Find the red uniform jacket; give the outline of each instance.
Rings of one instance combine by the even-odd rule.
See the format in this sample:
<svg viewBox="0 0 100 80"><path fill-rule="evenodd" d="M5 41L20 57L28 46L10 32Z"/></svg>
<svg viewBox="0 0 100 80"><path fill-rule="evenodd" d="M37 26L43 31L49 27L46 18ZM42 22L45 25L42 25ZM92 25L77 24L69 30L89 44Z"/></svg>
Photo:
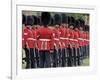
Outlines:
<svg viewBox="0 0 100 80"><path fill-rule="evenodd" d="M69 42L70 33L69 32L70 29L68 28L66 28L66 48L68 48Z"/></svg>
<svg viewBox="0 0 100 80"><path fill-rule="evenodd" d="M22 48L25 48L25 45L26 41L25 43L24 33L24 29L22 32Z"/></svg>
<svg viewBox="0 0 100 80"><path fill-rule="evenodd" d="M25 48L25 44L27 43L28 34L29 30L29 27L25 27L22 31L22 47Z"/></svg>
<svg viewBox="0 0 100 80"><path fill-rule="evenodd" d="M86 33L84 31L83 33L83 46L87 45L86 44L85 37L86 37Z"/></svg>
<svg viewBox="0 0 100 80"><path fill-rule="evenodd" d="M38 41L37 43L38 45L38 49L41 50L49 50L54 48L53 42L54 42L53 32L54 31L49 28L43 28L45 27L41 28L37 30L37 34L38 38L37 37Z"/></svg>
<svg viewBox="0 0 100 80"><path fill-rule="evenodd" d="M83 46L84 42L83 33L82 31L79 31L79 39L78 37L79 46Z"/></svg>
<svg viewBox="0 0 100 80"><path fill-rule="evenodd" d="M67 29L62 27L63 28L59 28L60 34L60 36L61 48L65 48L66 46L66 41Z"/></svg>
<svg viewBox="0 0 100 80"><path fill-rule="evenodd" d="M52 30L54 31L54 47L57 49L61 48L60 41L60 34L59 29L54 28L56 29Z"/></svg>
<svg viewBox="0 0 100 80"><path fill-rule="evenodd" d="M74 39L75 47L78 48L79 48L79 44L78 41L79 36L78 31L74 31Z"/></svg>
<svg viewBox="0 0 100 80"><path fill-rule="evenodd" d="M75 43L74 36L74 30L70 29L69 32L70 35L69 38L70 47L73 48Z"/></svg>
<svg viewBox="0 0 100 80"><path fill-rule="evenodd" d="M86 36L86 44L88 47L89 43L89 33L87 31Z"/></svg>
<svg viewBox="0 0 100 80"><path fill-rule="evenodd" d="M35 46L35 45L34 43L36 39L34 39L32 29L28 31L28 36L27 41L29 49L30 48L34 48Z"/></svg>
<svg viewBox="0 0 100 80"><path fill-rule="evenodd" d="M36 36L36 30L35 29L31 29L30 31L29 29L27 41L29 49L30 48L36 48L36 40L37 42L36 38L37 34Z"/></svg>
<svg viewBox="0 0 100 80"><path fill-rule="evenodd" d="M88 43L87 38L87 32L85 32L84 35L84 44L86 47Z"/></svg>

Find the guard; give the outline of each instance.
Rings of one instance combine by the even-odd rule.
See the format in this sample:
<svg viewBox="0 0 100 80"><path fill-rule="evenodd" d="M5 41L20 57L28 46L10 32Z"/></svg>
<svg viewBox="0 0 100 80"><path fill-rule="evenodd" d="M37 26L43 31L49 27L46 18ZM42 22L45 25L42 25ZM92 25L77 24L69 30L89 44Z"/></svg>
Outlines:
<svg viewBox="0 0 100 80"><path fill-rule="evenodd" d="M37 34L38 38L37 36L38 44L40 59L40 65L39 63L40 68L46 68L51 67L50 51L51 50L53 49L53 45L52 47L53 41L53 31L49 28L48 27L49 24L51 19L51 16L49 12L42 12L41 15L41 20L43 27L39 29L38 28Z"/></svg>

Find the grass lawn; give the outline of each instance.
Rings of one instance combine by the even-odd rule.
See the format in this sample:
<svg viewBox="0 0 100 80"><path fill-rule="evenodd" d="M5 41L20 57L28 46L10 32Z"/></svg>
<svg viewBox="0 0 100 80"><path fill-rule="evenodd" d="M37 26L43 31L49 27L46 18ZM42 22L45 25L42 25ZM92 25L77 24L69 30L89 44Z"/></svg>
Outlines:
<svg viewBox="0 0 100 80"><path fill-rule="evenodd" d="M89 58L87 58L83 60L83 62L82 66L89 66Z"/></svg>

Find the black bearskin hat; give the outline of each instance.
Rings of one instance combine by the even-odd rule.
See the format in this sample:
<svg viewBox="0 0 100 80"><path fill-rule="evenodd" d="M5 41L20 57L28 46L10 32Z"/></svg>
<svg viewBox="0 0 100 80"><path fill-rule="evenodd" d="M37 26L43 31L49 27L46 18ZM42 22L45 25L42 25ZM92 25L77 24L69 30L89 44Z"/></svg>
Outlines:
<svg viewBox="0 0 100 80"><path fill-rule="evenodd" d="M80 23L80 26L83 27L85 23L86 22L82 19L78 19Z"/></svg>
<svg viewBox="0 0 100 80"><path fill-rule="evenodd" d="M37 25L37 17L33 15L32 14L33 21L33 25Z"/></svg>
<svg viewBox="0 0 100 80"><path fill-rule="evenodd" d="M42 12L41 15L41 21L42 25L47 26L45 25L49 25L51 20L51 16L49 12Z"/></svg>
<svg viewBox="0 0 100 80"><path fill-rule="evenodd" d="M62 22L63 23L68 23L68 16L65 16L67 15L63 13L61 14Z"/></svg>
<svg viewBox="0 0 100 80"><path fill-rule="evenodd" d="M34 20L32 16L27 16L26 19L26 25L31 25L32 26L34 22Z"/></svg>
<svg viewBox="0 0 100 80"><path fill-rule="evenodd" d="M51 20L50 26L51 26L55 25L55 21L53 16L52 15Z"/></svg>
<svg viewBox="0 0 100 80"><path fill-rule="evenodd" d="M23 13L22 18L22 24L26 24L26 17Z"/></svg>
<svg viewBox="0 0 100 80"><path fill-rule="evenodd" d="M89 25L85 25L85 31L89 31Z"/></svg>
<svg viewBox="0 0 100 80"><path fill-rule="evenodd" d="M80 24L80 21L79 20L75 20L75 26L74 24L75 28L79 28Z"/></svg>
<svg viewBox="0 0 100 80"><path fill-rule="evenodd" d="M41 25L41 21L39 16L37 16L37 24L40 25Z"/></svg>
<svg viewBox="0 0 100 80"><path fill-rule="evenodd" d="M58 24L56 25L60 25L62 20L61 19L61 15L59 14L55 14L54 17L55 25Z"/></svg>
<svg viewBox="0 0 100 80"><path fill-rule="evenodd" d="M74 17L70 16L72 17L69 17L69 23L68 21L70 27L72 25L75 26L75 21Z"/></svg>

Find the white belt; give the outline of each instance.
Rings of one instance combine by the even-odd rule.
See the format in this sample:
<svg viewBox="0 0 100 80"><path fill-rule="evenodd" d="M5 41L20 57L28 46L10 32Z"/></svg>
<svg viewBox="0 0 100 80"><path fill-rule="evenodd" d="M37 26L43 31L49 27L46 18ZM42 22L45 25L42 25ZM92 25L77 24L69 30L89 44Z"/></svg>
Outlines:
<svg viewBox="0 0 100 80"><path fill-rule="evenodd" d="M73 39L68 39L71 40L75 40Z"/></svg>
<svg viewBox="0 0 100 80"><path fill-rule="evenodd" d="M61 37L60 39L68 40L70 38L65 38Z"/></svg>
<svg viewBox="0 0 100 80"><path fill-rule="evenodd" d="M65 39L67 38L60 37L60 39L66 40Z"/></svg>
<svg viewBox="0 0 100 80"><path fill-rule="evenodd" d="M88 39L84 39L86 41L90 41Z"/></svg>
<svg viewBox="0 0 100 80"><path fill-rule="evenodd" d="M31 38L26 39L29 40L35 40L37 39Z"/></svg>
<svg viewBox="0 0 100 80"><path fill-rule="evenodd" d="M74 39L70 39L68 40L79 41L75 39Z"/></svg>
<svg viewBox="0 0 100 80"><path fill-rule="evenodd" d="M27 35L29 33L24 33L24 35Z"/></svg>
<svg viewBox="0 0 100 80"><path fill-rule="evenodd" d="M75 39L74 39L74 41L79 41Z"/></svg>
<svg viewBox="0 0 100 80"><path fill-rule="evenodd" d="M52 41L49 39L38 39L41 41Z"/></svg>
<svg viewBox="0 0 100 80"><path fill-rule="evenodd" d="M90 40L85 40L88 41Z"/></svg>
<svg viewBox="0 0 100 80"><path fill-rule="evenodd" d="M83 40L85 39L79 38L78 37L79 40Z"/></svg>
<svg viewBox="0 0 100 80"><path fill-rule="evenodd" d="M54 38L54 40L60 40L58 38Z"/></svg>
<svg viewBox="0 0 100 80"><path fill-rule="evenodd" d="M69 38L66 38L66 40L69 40Z"/></svg>

